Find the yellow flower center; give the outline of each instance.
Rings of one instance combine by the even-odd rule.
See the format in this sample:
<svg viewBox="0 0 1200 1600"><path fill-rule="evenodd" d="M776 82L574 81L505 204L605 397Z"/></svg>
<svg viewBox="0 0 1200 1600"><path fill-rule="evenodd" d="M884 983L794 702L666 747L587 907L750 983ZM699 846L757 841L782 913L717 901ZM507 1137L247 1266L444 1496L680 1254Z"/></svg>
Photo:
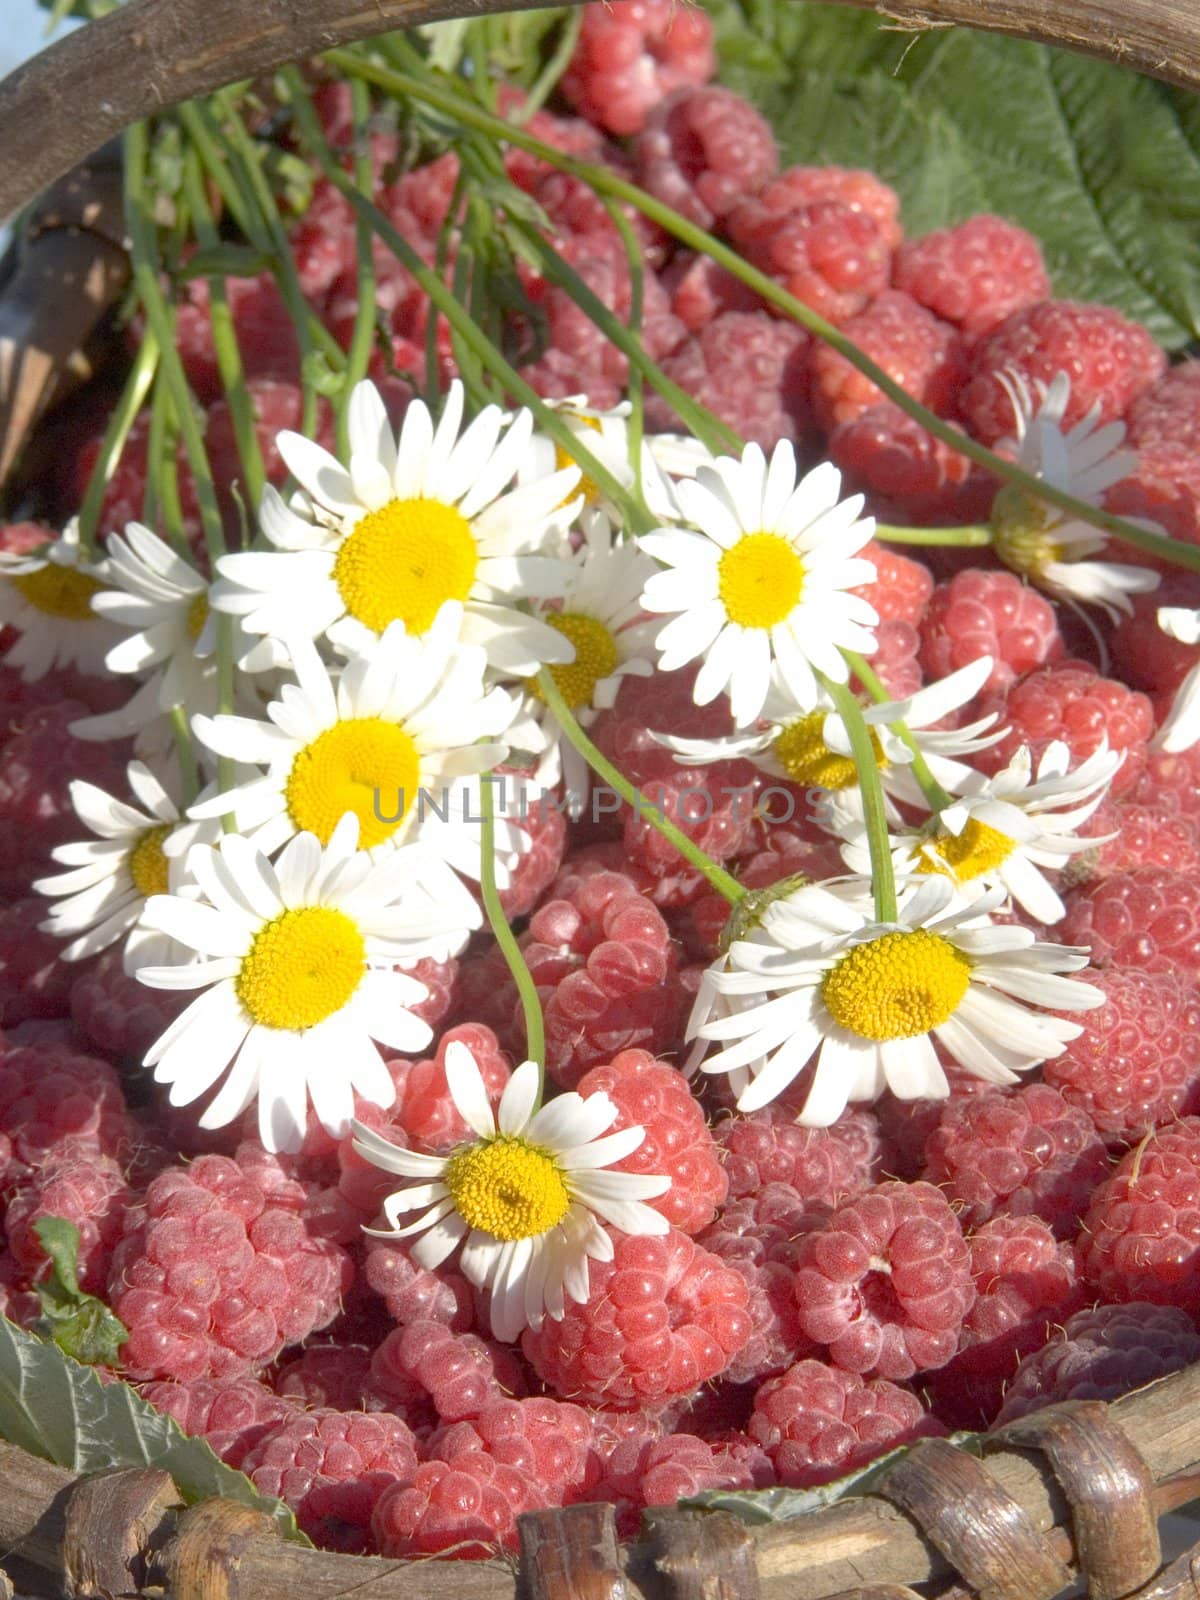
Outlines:
<svg viewBox="0 0 1200 1600"><path fill-rule="evenodd" d="M928 841L923 850L917 852L916 871L925 874L942 872L963 883L993 871L1006 860L1016 846L1013 838L971 817L958 835L947 835Z"/></svg>
<svg viewBox="0 0 1200 1600"><path fill-rule="evenodd" d="M189 639L194 642L199 639L210 613L207 591L201 591L194 596L189 606L186 619L186 629Z"/></svg>
<svg viewBox="0 0 1200 1600"><path fill-rule="evenodd" d="M587 473L581 473L581 477L575 488L559 503L565 505L576 496L582 495L589 506L595 506L601 499L601 491L593 479ZM560 445L555 444L556 470L560 471L578 465L574 457ZM589 417L579 417L572 420L577 432L585 427L601 433L601 425L597 419Z"/></svg>
<svg viewBox="0 0 1200 1600"><path fill-rule="evenodd" d="M466 601L475 578L479 556L470 523L453 507L435 499L396 500L363 517L343 543L336 557L333 576L348 613L376 633L382 633L390 623L400 619L410 634L423 635L431 627L442 605L449 600Z"/></svg>
<svg viewBox="0 0 1200 1600"><path fill-rule="evenodd" d="M128 859L128 866L131 878L140 895L147 896L169 893L169 865L163 850L164 842L174 830L174 825L166 824L151 828L141 834Z"/></svg>
<svg viewBox="0 0 1200 1600"><path fill-rule="evenodd" d="M415 812L420 781L420 760L414 741L402 726L378 718L346 719L319 734L296 754L284 790L288 813L298 830L314 833L324 846L344 814L351 811L359 818L359 849L371 849L391 837Z"/></svg>
<svg viewBox="0 0 1200 1600"><path fill-rule="evenodd" d="M801 559L786 538L773 533L755 532L743 536L722 555L718 564L718 590L720 599L730 620L746 628L768 629L782 622L796 607L802 595L805 573Z"/></svg>
<svg viewBox="0 0 1200 1600"><path fill-rule="evenodd" d="M564 1220L570 1204L570 1193L560 1166L551 1154L516 1137L502 1136L469 1145L447 1161L443 1177L459 1215L472 1227L505 1242L538 1236Z"/></svg>
<svg viewBox="0 0 1200 1600"><path fill-rule="evenodd" d="M262 927L242 962L235 984L237 998L256 1024L281 1030L296 1031L312 1027L341 1010L353 996L365 971L365 941L357 925L344 912L324 907L308 907L284 912Z"/></svg>
<svg viewBox="0 0 1200 1600"><path fill-rule="evenodd" d="M11 577L9 581L32 606L46 615L65 620L80 621L93 619L95 615L91 606L92 597L104 588L101 582L76 568L49 562L36 570Z"/></svg>
<svg viewBox="0 0 1200 1600"><path fill-rule="evenodd" d="M1049 563L1064 560L1064 548L1049 537L1048 528L1053 514L1044 502L1017 486L1010 485L1001 490L995 501L992 514L993 544L996 554L1011 570L1028 577L1037 578Z"/></svg>
<svg viewBox="0 0 1200 1600"><path fill-rule="evenodd" d="M591 705L598 681L612 673L618 665L618 651L613 635L606 625L597 619L580 613L543 613L541 620L567 638L575 647L575 660L569 664L553 665L548 668L569 710ZM529 679L526 686L537 698L542 698L536 679Z"/></svg>
<svg viewBox="0 0 1200 1600"><path fill-rule="evenodd" d="M832 1017L843 1028L866 1040L883 1041L915 1037L941 1025L953 1014L968 990L971 968L967 957L944 937L924 929L891 931L859 945L842 956L821 981L821 995Z"/></svg>
<svg viewBox="0 0 1200 1600"><path fill-rule="evenodd" d="M802 787L839 791L851 788L857 783L857 772L853 758L831 750L822 737L827 712L818 709L785 726L774 740L773 752L789 779ZM881 769L889 765L876 733L872 730L870 735L877 766Z"/></svg>

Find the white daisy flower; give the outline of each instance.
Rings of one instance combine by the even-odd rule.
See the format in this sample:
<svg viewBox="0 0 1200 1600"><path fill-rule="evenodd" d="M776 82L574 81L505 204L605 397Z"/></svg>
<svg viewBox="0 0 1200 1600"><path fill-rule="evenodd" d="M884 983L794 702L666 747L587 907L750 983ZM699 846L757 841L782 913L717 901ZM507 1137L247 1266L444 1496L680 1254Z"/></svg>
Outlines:
<svg viewBox="0 0 1200 1600"><path fill-rule="evenodd" d="M718 760L745 758L769 776L807 789L824 791L833 804L828 810L830 831L841 831L841 818L862 818L861 794L847 730L828 693L818 688L816 708L800 712L775 668L759 729L719 739L692 739L656 734L652 736L674 753L682 765L705 765ZM985 656L903 700L863 706L886 799L922 806L925 798L911 771L914 751L895 729L903 723L939 785L952 793L978 780L978 772L955 758L987 747L1003 737L1003 731L994 731L995 713L952 731L934 731L932 725L972 701L991 672L992 658ZM898 823L900 816L889 803L889 814Z"/></svg>
<svg viewBox="0 0 1200 1600"><path fill-rule="evenodd" d="M907 901L895 923L878 923L868 909L819 885L805 886L766 909L761 937L732 944L727 971L713 971L712 986L719 993L761 997L757 1007L703 1023L697 1033L725 1047L702 1065L710 1073L749 1068L753 1078L740 1095L738 1108L748 1112L771 1102L816 1058L808 1095L797 1121L810 1126L829 1126L851 1102L872 1100L888 1088L900 1099L945 1098L949 1087L935 1049L935 1040L968 1072L995 1083L1013 1083L1018 1073L1060 1053L1082 1030L1078 1023L1030 1010L1023 1002L1064 1010L1092 1009L1105 1003L1102 990L1059 975L1084 969L1088 958L1084 949L1035 943L1033 932L1021 927L989 925L983 915L1003 899L1000 889L954 911L955 886L940 876L923 883Z"/></svg>
<svg viewBox="0 0 1200 1600"><path fill-rule="evenodd" d="M1038 922L1049 925L1064 918L1066 906L1042 870L1063 870L1073 856L1095 847L1111 836L1079 838L1077 830L1099 807L1124 756L1103 745L1072 771L1070 749L1057 740L1044 751L1034 776L1030 748L1020 746L1007 767L990 779L976 773L977 789L939 812L926 827L892 840L896 872L904 875L937 873L950 879L969 899L998 886ZM843 846L843 856L852 871L870 871L865 835L860 830Z"/></svg>
<svg viewBox="0 0 1200 1600"><path fill-rule="evenodd" d="M580 478L573 467L504 492L530 448L533 418L523 410L506 424L498 407L486 407L462 433L463 389L452 382L437 427L424 403L411 401L397 441L378 392L370 382L356 386L350 408L351 457L348 470L317 444L289 431L278 435L278 449L303 491L291 509L273 489L267 489L260 512L262 531L275 550L223 556L211 601L217 609L241 617L247 630L285 640L325 636L344 653L358 652L398 620L416 637L428 633L447 600L463 605L463 641L483 646L492 665L511 674L532 675L543 662L570 659L564 638L516 608L530 596L551 597L563 592L564 563L546 550L574 515L578 503L569 499Z"/></svg>
<svg viewBox="0 0 1200 1600"><path fill-rule="evenodd" d="M1173 754L1187 750L1200 741L1200 660L1191 669L1178 688L1172 707L1154 739L1155 747ZM1161 607L1157 613L1158 626L1170 637L1187 645L1200 645L1200 610L1175 607Z"/></svg>
<svg viewBox="0 0 1200 1600"><path fill-rule="evenodd" d="M394 1101L394 1083L373 1040L410 1054L428 1045L432 1030L410 1010L427 997L426 987L395 967L438 951L451 931L446 912L421 890L405 852L395 852L381 865L357 849L357 819L349 814L324 848L312 834L300 834L288 843L274 866L246 838L225 834L216 847L196 845L186 860L199 894L154 896L142 914L147 925L172 938L198 958L187 966L142 966L136 976L154 988L204 991L154 1043L144 1059L175 1105L191 1105L224 1077L224 1084L198 1121L205 1129L226 1126L257 1098L259 1136L268 1150L296 1150L304 1138L309 1097L320 1123L335 1137L346 1134L353 1114L353 1094L384 1108Z"/></svg>
<svg viewBox="0 0 1200 1600"><path fill-rule="evenodd" d="M294 834L308 832L326 845L347 812L358 819L360 848L379 855L402 845L420 850L427 885L454 904L462 932L479 925L480 909L456 873L480 877L480 776L505 759L508 744L498 739L513 718L514 702L502 688L486 689L484 651L457 643L463 607L449 601L424 638L408 635L401 623L392 624L370 649L334 675L309 640L292 644L296 683L285 685L262 721L233 716L194 718L196 737L214 753L268 770L192 808L192 817L233 816L238 830L269 856ZM499 825L498 882L508 883L504 857L519 847L522 834Z"/></svg>
<svg viewBox="0 0 1200 1600"><path fill-rule="evenodd" d="M119 638L119 632L94 612L92 602L106 584L106 564L89 562L81 551L77 521L70 522L61 535L37 551L22 555L0 552L0 626L11 626L21 635L4 656L5 662L19 669L25 682L37 680L55 669L75 667L91 675L101 674L107 652Z"/></svg>
<svg viewBox="0 0 1200 1600"><path fill-rule="evenodd" d="M1159 575L1140 566L1089 559L1106 550L1109 540L1102 531L1012 485L1004 487L997 497L992 516L995 551L1001 560L1048 592L1100 606L1113 621L1132 609L1128 595L1152 590L1159 585ZM1032 393L1021 374L1009 371L999 374L1013 405L1016 436L995 446L1002 453L1013 453L1019 467L1093 506L1101 506L1105 491L1137 468L1137 453L1121 449L1126 430L1121 421L1100 425L1100 403L1066 433L1061 424L1070 399L1070 378L1060 371L1049 386L1035 380ZM1132 519L1140 526L1159 533L1164 530L1143 519Z"/></svg>
<svg viewBox="0 0 1200 1600"><path fill-rule="evenodd" d="M539 1329L546 1315L561 1321L567 1299L583 1304L589 1293L588 1260L612 1261L613 1243L602 1222L629 1234L666 1234L669 1225L661 1213L642 1203L668 1191L670 1178L604 1171L642 1145L645 1130L637 1125L606 1135L619 1112L607 1094L563 1093L537 1111L538 1065L528 1060L515 1069L493 1114L478 1066L467 1047L455 1041L446 1050L446 1079L454 1104L477 1138L441 1157L398 1148L362 1123L354 1123L355 1147L364 1158L383 1169L417 1181L389 1196L382 1209L393 1231L383 1237L416 1237L411 1253L422 1267L434 1269L461 1246L459 1264L468 1281L491 1294L490 1319L494 1337L512 1342L526 1326ZM401 1228L398 1218L418 1209L423 1215Z"/></svg>
<svg viewBox="0 0 1200 1600"><path fill-rule="evenodd" d="M840 501L841 477L836 468L825 462L797 482L793 445L781 440L768 463L760 447L749 444L740 460L722 456L674 489L689 528L667 528L642 536L640 545L668 568L648 580L642 602L647 611L676 614L656 637L662 669L673 670L701 658L695 689L696 702L705 705L728 689L735 722L743 727L757 720L769 694L773 661L799 709L810 710L817 704L816 672L840 683L848 678L843 649L870 655L877 645L870 628L879 620L872 606L850 590L875 580L875 565L856 556L873 535L874 519L862 517L862 496Z"/></svg>
<svg viewBox="0 0 1200 1600"><path fill-rule="evenodd" d="M77 779L69 786L72 804L82 823L96 836L93 840L56 846L52 859L72 870L34 881L34 890L56 901L42 929L73 941L61 952L62 960L83 960L125 939L124 963L127 973L146 962L167 959L166 942L142 926L142 914L150 896L179 892L187 878L179 851L198 840L202 825L186 822L160 781L142 762L131 762L127 769L128 786L141 807L113 797L91 784Z"/></svg>

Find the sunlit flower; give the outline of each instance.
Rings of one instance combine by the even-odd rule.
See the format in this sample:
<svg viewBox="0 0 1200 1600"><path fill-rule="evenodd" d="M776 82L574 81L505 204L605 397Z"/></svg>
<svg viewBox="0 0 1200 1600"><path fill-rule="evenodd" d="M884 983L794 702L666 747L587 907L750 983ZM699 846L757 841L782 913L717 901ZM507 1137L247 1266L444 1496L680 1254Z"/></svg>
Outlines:
<svg viewBox="0 0 1200 1600"><path fill-rule="evenodd" d="M1170 754L1187 750L1200 741L1200 659L1180 684L1170 711L1155 736L1154 745ZM1157 611L1158 626L1170 637L1186 645L1200 645L1200 610L1164 606Z"/></svg>
<svg viewBox="0 0 1200 1600"><path fill-rule="evenodd" d="M354 1124L355 1148L368 1162L413 1181L388 1197L382 1209L393 1231L384 1237L412 1237L411 1254L420 1265L432 1271L459 1248L459 1268L474 1286L491 1292L490 1321L495 1337L511 1342L525 1327L540 1328L546 1314L561 1321L567 1300L584 1303L589 1293L589 1260L612 1261L613 1243L602 1222L629 1234L664 1234L669 1230L665 1216L643 1203L668 1191L670 1178L605 1171L640 1147L645 1135L640 1125L607 1134L619 1111L607 1094L562 1093L536 1111L539 1069L531 1060L515 1068L494 1115L477 1064L466 1046L456 1041L447 1047L445 1069L451 1099L476 1138L443 1156L399 1148L362 1123ZM399 1218L419 1209L417 1221L401 1226Z"/></svg>
<svg viewBox="0 0 1200 1600"><path fill-rule="evenodd" d="M0 626L11 626L20 636L3 657L6 663L19 669L24 681L35 681L55 669L75 667L95 676L101 672L107 653L120 637L118 631L93 611L92 600L106 586L106 564L89 561L80 548L78 524L72 520L59 537L25 556L0 551Z"/></svg>

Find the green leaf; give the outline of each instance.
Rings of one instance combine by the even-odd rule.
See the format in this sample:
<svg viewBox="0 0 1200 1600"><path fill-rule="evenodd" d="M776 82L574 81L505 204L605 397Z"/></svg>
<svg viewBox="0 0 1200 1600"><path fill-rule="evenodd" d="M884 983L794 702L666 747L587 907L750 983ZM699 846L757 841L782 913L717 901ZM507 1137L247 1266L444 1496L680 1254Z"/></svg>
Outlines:
<svg viewBox="0 0 1200 1600"><path fill-rule="evenodd" d="M220 1495L273 1517L284 1536L306 1544L289 1508L260 1495L247 1477L222 1463L204 1440L187 1437L173 1420L157 1412L124 1382L102 1383L96 1371L71 1359L54 1345L0 1317L0 1437L30 1453L80 1474L115 1467L159 1466L169 1472L188 1503Z"/></svg>
<svg viewBox="0 0 1200 1600"><path fill-rule="evenodd" d="M914 236L990 210L1033 231L1043 245L1056 296L1106 301L1142 323L1170 350L1185 345L1200 333L1200 104L1195 96L1080 55L957 27L903 32L869 14L791 0L712 0L723 81L753 101L773 125L785 165L830 163L871 168L899 191L906 230Z"/></svg>
<svg viewBox="0 0 1200 1600"><path fill-rule="evenodd" d="M128 1330L103 1301L82 1291L79 1286L77 1266L80 1237L78 1228L67 1219L47 1215L34 1223L34 1229L50 1263L50 1275L36 1286L46 1333L65 1353L81 1363L112 1365L117 1361L120 1348L128 1337Z"/></svg>

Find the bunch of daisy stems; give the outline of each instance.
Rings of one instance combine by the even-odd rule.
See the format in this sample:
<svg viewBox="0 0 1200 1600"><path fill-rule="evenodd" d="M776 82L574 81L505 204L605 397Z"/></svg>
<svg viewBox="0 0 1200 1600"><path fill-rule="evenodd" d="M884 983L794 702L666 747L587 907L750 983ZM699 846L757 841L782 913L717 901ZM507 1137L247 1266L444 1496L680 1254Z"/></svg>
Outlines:
<svg viewBox="0 0 1200 1600"><path fill-rule="evenodd" d="M150 130L126 137L128 222L145 333L78 516L48 548L3 560L0 615L19 635L8 659L33 678L58 665L128 674L135 684L124 709L75 724L81 738L137 737L128 801L76 782L73 803L92 838L55 851L64 871L39 882L70 961L121 943L126 969L150 986L195 995L144 1058L175 1106L206 1102L199 1124L221 1128L255 1107L264 1145L296 1150L313 1119L401 1180L384 1207L388 1227L430 1268L457 1250L466 1276L490 1293L493 1332L508 1339L588 1295L588 1260L612 1259L610 1233L666 1231L654 1200L670 1179L612 1170L643 1141L605 1094L546 1096L539 999L499 900L530 838L522 823L541 805L581 814L597 781L642 811L731 904L723 953L704 976L689 1024L690 1070L726 1076L743 1112L788 1093L803 1124L828 1125L853 1101L946 1096L944 1061L999 1084L1059 1053L1081 1028L1061 1015L1102 1004L1102 993L1076 978L1088 956L991 916L1011 900L1049 926L1064 909L1044 871L1068 862L1119 761L1104 748L1072 771L1065 747L1051 747L1034 771L1025 749L990 780L964 760L1004 735L988 718L945 731L989 676L986 658L895 703L870 668L878 617L859 591L874 580L869 539L995 545L1010 563L1057 596L1119 610L1155 576L1099 557L1111 535L1193 566L1199 553L1097 509L1101 493L1129 469L1120 426L1063 428L1067 378L1035 394L1014 383L1012 460L993 455L921 408L835 330L708 235L611 172L575 161L494 115L484 86L437 75L402 38L332 55L366 126L370 85L453 127L463 194L486 187L493 219L506 142L587 180L606 201L628 248L634 303L628 327L597 301L514 202L506 228L549 280L566 286L630 360L629 402L610 412L538 399L456 297L371 204L369 158L336 156L326 144L300 73L283 73L280 93L301 148L352 204L359 232L359 314L348 351L336 346L303 302L273 187L231 92L182 110L168 128L181 169L174 240L155 227ZM877 527L828 463L801 474L790 444L764 457L671 384L641 350L638 251L622 207L630 204L836 347L934 434L988 466L1005 482L992 528L913 530ZM586 732L625 679L693 666L697 704L726 701L735 732L719 739L661 738L682 765L748 758L771 781L818 792L821 823L843 843L845 877L748 893L602 756ZM402 1149L354 1119L356 1099L386 1108L396 1092L377 1044L411 1054L430 1044L415 964L455 956L486 920L506 955L524 1005L527 1051L494 1110L466 1047L446 1051L447 1089L473 1137L444 1158ZM222 275L213 188L247 243L277 276L305 354L303 426L275 441L291 477L286 495L268 486ZM162 281L162 252L188 236L207 254L213 338L241 452L248 539L229 553ZM366 371L374 348L373 238L398 255L450 326L461 380L409 403L398 436ZM136 416L150 403L150 466L144 522L101 531L102 496ZM207 562L184 540L173 462L181 439L196 484ZM640 396L649 381L673 403L689 433L644 438ZM336 452L313 442L319 396L336 405ZM1166 737L1188 737L1200 691L1185 689ZM471 210L453 206L469 267ZM1200 621L1171 613L1179 637Z"/></svg>

